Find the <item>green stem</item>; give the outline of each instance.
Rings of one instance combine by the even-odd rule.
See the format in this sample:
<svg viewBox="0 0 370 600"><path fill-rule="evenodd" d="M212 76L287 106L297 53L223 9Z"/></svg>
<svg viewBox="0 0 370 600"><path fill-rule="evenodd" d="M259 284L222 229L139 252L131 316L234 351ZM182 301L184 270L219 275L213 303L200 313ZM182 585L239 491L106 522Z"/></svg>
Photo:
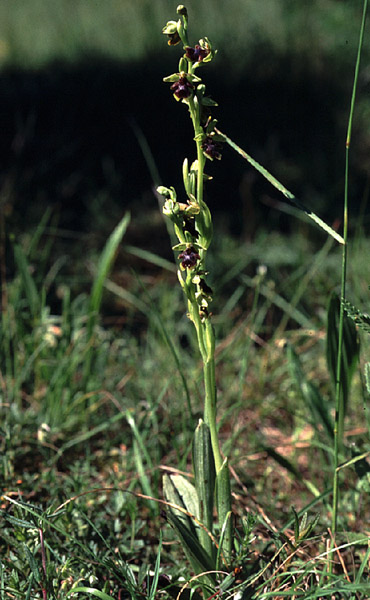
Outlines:
<svg viewBox="0 0 370 600"><path fill-rule="evenodd" d="M205 399L204 421L208 426L210 430L212 448L214 456L216 474L220 471L222 464L222 459L220 451L216 421L216 397L215 374L215 362L213 358L204 364Z"/></svg>
<svg viewBox="0 0 370 600"><path fill-rule="evenodd" d="M203 359L203 365L205 393L204 420L210 430L212 448L215 462L216 473L218 473L222 465L222 458L219 445L218 435L216 421L216 414L217 398L215 376L214 343L214 334L212 326L210 322L202 321L199 316L199 308L195 300L192 304L192 309L193 321L197 331L198 343ZM196 141L198 166L197 179L197 201L201 206L203 202L204 184L204 175L205 157L203 153L201 136L204 132L200 122L200 117L198 108L193 98L189 98L189 108L194 130ZM204 264L204 251L200 250L201 257Z"/></svg>

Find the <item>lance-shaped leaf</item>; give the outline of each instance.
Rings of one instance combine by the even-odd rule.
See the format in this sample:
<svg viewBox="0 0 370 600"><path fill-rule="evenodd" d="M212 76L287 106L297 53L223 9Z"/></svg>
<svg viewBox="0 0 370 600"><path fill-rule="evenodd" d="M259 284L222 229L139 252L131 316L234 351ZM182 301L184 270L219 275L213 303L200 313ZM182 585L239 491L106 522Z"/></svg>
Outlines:
<svg viewBox="0 0 370 600"><path fill-rule="evenodd" d="M232 511L231 500L231 493L230 476L227 457L225 459L220 469L217 474L216 481L216 501L220 530L223 531L223 541L221 549L226 560L231 557L232 547L232 532L233 526L231 516Z"/></svg>
<svg viewBox="0 0 370 600"><path fill-rule="evenodd" d="M196 537L197 533L196 529L199 527L191 516L192 514L199 521L198 505L199 505L197 492L194 486L186 478L181 475L169 475L165 474L163 480L163 488L165 499L170 503L180 507L182 510L170 509L179 521L180 520L189 532Z"/></svg>
<svg viewBox="0 0 370 600"><path fill-rule="evenodd" d="M212 532L213 524L214 491L215 487L215 468L209 428L201 419L195 431L193 442L193 466L195 478L195 483L199 505L198 509L199 519L209 532ZM211 557L214 555L215 548L206 530L199 529L199 538L203 547Z"/></svg>
<svg viewBox="0 0 370 600"><path fill-rule="evenodd" d="M183 550L193 569L196 574L208 573L200 578L200 583L206 583L213 588L215 583L215 575L209 572L215 570L213 560L203 548L198 538L191 533L180 519L169 509L167 515L168 521L177 533L182 546Z"/></svg>
<svg viewBox="0 0 370 600"><path fill-rule="evenodd" d="M343 342L341 352L340 391L340 400L342 407L342 415L344 418L348 402L351 382L358 362L359 354L359 342L356 327L354 321L345 314L343 316ZM340 301L337 295L332 294L329 304L327 318L327 363L331 378L334 386L336 386L339 337Z"/></svg>
<svg viewBox="0 0 370 600"><path fill-rule="evenodd" d="M196 574L214 570L214 563L211 557L208 553L202 546L197 533L198 527L192 515L198 519L198 498L196 490L192 484L184 477L180 475L165 475L163 481L163 486L165 499L170 503L178 507L168 507L167 514L168 521L176 532L183 548L184 552ZM200 581L209 585L213 586L215 582L213 574L203 576Z"/></svg>

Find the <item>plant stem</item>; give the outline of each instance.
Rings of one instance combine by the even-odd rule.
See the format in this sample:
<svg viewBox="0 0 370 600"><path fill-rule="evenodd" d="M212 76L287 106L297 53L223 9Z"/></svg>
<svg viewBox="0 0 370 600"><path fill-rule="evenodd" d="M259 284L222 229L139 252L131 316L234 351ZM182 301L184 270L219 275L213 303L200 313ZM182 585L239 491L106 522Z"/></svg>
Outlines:
<svg viewBox="0 0 370 600"><path fill-rule="evenodd" d="M216 413L217 397L215 377L214 342L214 331L208 317L204 322L200 319L198 311L199 311L196 301L192 302L192 313L197 333L199 347L202 355L203 363L205 393L204 420L210 429L211 441L215 464L216 473L218 473L222 465L222 457L220 452L216 420ZM192 97L189 101L189 108L194 130L197 152L198 169L197 176L197 201L201 206L203 202L204 184L204 168L206 160L202 148L202 139L203 129L200 123L199 109ZM200 253L204 262L204 252L201 248ZM192 70L189 65L189 72Z"/></svg>

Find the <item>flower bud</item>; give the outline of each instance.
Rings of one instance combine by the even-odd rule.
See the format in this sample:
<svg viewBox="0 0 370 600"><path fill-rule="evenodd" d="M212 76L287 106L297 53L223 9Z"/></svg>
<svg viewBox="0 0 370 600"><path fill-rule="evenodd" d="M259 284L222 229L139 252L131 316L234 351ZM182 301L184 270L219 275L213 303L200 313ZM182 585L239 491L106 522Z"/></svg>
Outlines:
<svg viewBox="0 0 370 600"><path fill-rule="evenodd" d="M159 194L168 199L170 199L174 202L176 202L177 198L176 192L174 188L173 187L169 188L162 186L158 186L157 189L158 194Z"/></svg>
<svg viewBox="0 0 370 600"><path fill-rule="evenodd" d="M177 10L177 14L187 17L188 14L187 11L186 7L183 5L178 5Z"/></svg>

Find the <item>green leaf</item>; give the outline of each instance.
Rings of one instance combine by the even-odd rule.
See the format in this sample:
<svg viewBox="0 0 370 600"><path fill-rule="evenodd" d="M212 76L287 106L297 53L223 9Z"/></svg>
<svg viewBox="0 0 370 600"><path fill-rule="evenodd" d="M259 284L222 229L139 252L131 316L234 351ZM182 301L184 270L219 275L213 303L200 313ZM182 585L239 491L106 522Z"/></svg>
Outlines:
<svg viewBox="0 0 370 600"><path fill-rule="evenodd" d="M359 359L359 342L355 324L345 313L343 316L343 342L341 362L340 384L341 402L343 406L343 416L345 415L348 403L351 382ZM332 294L329 303L327 318L327 362L328 368L334 387L336 386L337 372L339 330L340 308L340 300L336 294Z"/></svg>
<svg viewBox="0 0 370 600"><path fill-rule="evenodd" d="M163 480L163 487L165 499L170 503L178 506L181 510L172 507L168 507L167 512L168 521L175 530L178 536L184 551L196 574L208 571L214 570L215 566L214 562L208 552L203 548L199 540L198 527L190 514L198 519L198 509L199 503L196 489L186 478L180 475L169 475L165 474ZM214 586L214 575L205 576L200 581ZM188 511L189 515L182 511Z"/></svg>
<svg viewBox="0 0 370 600"><path fill-rule="evenodd" d="M180 540L184 552L196 574L202 573L215 570L215 566L213 560L201 545L197 537L191 533L182 520L179 519L170 508L167 514L168 521L175 530ZM215 574L210 573L199 578L200 583L206 583L213 588L215 581Z"/></svg>
<svg viewBox="0 0 370 600"><path fill-rule="evenodd" d="M194 486L182 475L169 475L165 474L163 478L163 486L164 496L167 501L181 508L192 515L199 520L199 515L198 508L199 504L197 492ZM200 526L196 526L194 519L190 516L181 511L172 508L168 509L176 516L193 536L197 537L197 528Z"/></svg>
<svg viewBox="0 0 370 600"><path fill-rule="evenodd" d="M233 527L232 520L230 517L230 513L232 513L230 475L228 464L228 460L226 457L220 469L217 474L216 481L216 501L219 523L221 530L225 525L224 538L222 550L226 560L230 558L232 550Z"/></svg>
<svg viewBox="0 0 370 600"><path fill-rule="evenodd" d="M200 521L211 533L213 528L213 517L214 495L216 473L209 428L201 419L195 431L193 442L193 466L195 478L195 484L199 503L198 512ZM199 538L204 549L213 557L215 548L209 535L203 529L199 529Z"/></svg>

